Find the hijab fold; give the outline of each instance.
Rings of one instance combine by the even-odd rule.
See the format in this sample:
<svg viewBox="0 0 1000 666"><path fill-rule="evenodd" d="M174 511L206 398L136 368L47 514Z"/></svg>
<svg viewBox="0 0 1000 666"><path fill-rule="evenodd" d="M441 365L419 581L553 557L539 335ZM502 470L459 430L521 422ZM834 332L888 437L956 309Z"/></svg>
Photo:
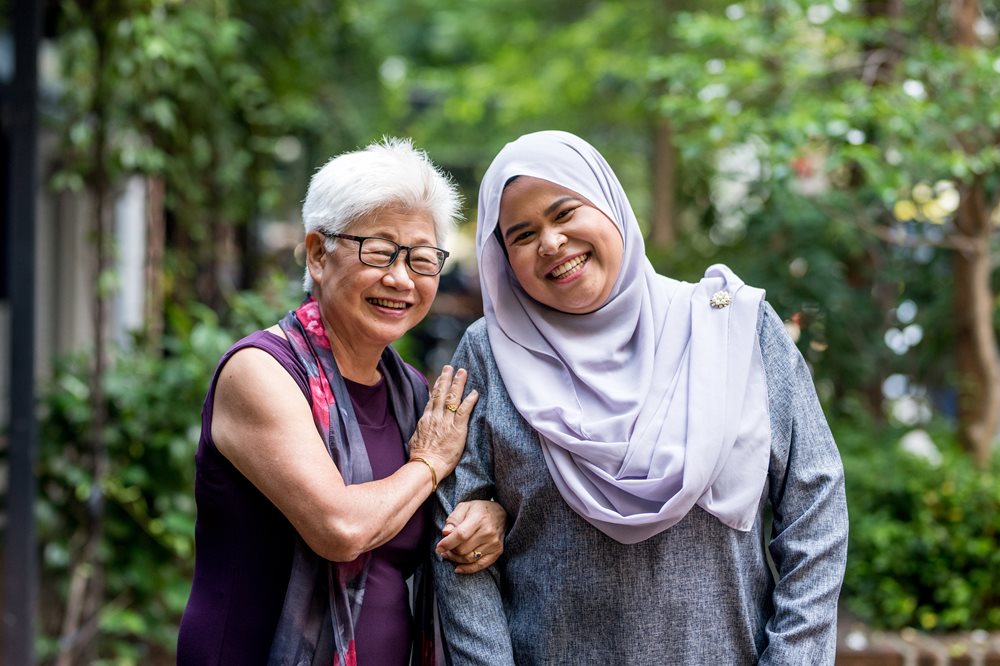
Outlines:
<svg viewBox="0 0 1000 666"><path fill-rule="evenodd" d="M684 283L657 274L646 257L641 231L623 188L604 158L588 143L567 132L547 131L525 135L503 147L484 176L479 198L477 246L485 316L491 347L513 405L537 432L550 475L565 501L586 520L618 542L635 543L670 528L696 505L736 530L747 531L752 527L766 477L770 447L770 428L764 372L756 334L758 313L765 292L747 285L721 263L710 267L698 284ZM616 225L624 242L622 265L608 301L596 312L580 315L558 312L532 299L518 284L495 234L504 185L514 176L532 176L569 188L586 198ZM720 291L728 294L731 303L717 308L711 301Z"/></svg>

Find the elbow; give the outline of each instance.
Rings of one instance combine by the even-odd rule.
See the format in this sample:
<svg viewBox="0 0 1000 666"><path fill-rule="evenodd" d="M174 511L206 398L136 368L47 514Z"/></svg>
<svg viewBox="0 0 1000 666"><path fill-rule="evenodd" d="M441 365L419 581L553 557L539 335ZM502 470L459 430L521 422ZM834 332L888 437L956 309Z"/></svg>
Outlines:
<svg viewBox="0 0 1000 666"><path fill-rule="evenodd" d="M322 558L335 562L349 562L354 560L370 549L367 544L367 539L360 526L350 521L340 519L326 521L323 528L316 534L314 539L306 539L312 549Z"/></svg>

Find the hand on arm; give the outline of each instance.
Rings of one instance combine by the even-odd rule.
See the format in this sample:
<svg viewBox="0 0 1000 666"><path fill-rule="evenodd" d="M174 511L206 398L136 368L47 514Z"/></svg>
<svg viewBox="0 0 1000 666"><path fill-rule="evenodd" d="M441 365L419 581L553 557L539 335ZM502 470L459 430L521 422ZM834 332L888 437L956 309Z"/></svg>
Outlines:
<svg viewBox="0 0 1000 666"><path fill-rule="evenodd" d="M472 391L462 399L468 375L463 368L455 372L451 366L446 365L432 387L429 399L423 414L409 443L409 460L423 462L434 470L432 481L440 482L454 470L464 449L467 435L469 418L478 398L478 392Z"/></svg>
<svg viewBox="0 0 1000 666"><path fill-rule="evenodd" d="M396 535L432 492L433 484L426 465L410 461L386 479L347 486L317 433L309 404L296 383L268 352L248 347L233 355L220 373L216 389L211 436L220 452L287 517L309 546L320 556L333 561L348 561L384 543ZM464 415L447 411L442 400L429 404L421 420L423 431L419 447L440 477L449 474L464 447L469 412L476 399L472 398L470 404L463 403ZM451 372L442 374L434 388L441 394L461 395L466 378L463 372L452 382Z"/></svg>
<svg viewBox="0 0 1000 666"><path fill-rule="evenodd" d="M456 573L469 574L484 570L495 562L502 555L506 521L506 511L496 502L480 500L460 502L455 510L448 516L442 531L444 537L437 545L436 552L443 557L458 564L454 569Z"/></svg>

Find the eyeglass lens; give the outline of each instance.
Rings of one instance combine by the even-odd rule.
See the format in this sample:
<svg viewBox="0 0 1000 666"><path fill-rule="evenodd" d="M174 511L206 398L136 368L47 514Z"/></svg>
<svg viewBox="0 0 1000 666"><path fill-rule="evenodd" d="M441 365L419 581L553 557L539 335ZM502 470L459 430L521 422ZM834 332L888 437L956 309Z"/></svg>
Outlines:
<svg viewBox="0 0 1000 666"><path fill-rule="evenodd" d="M372 266L383 267L390 265L401 248L395 243L385 239L369 238L362 242L360 249L360 257L363 262ZM414 246L408 252L408 263L411 269L418 273L428 275L435 275L440 271L443 259L440 249L430 246Z"/></svg>

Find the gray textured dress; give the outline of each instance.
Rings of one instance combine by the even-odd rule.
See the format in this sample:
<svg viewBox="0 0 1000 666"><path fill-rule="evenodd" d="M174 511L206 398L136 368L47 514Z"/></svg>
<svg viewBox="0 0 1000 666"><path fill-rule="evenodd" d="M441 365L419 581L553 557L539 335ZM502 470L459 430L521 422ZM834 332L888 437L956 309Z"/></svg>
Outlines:
<svg viewBox="0 0 1000 666"><path fill-rule="evenodd" d="M452 364L469 369L470 385L482 394L471 420L467 448L459 467L439 488L438 526L461 500L495 498L509 513L504 557L488 570L472 575L456 575L451 563L435 558L436 588L449 661L454 664L833 664L835 655L837 602L846 560L848 523L841 460L819 404L808 368L774 311L764 303L757 327L766 376L773 439L767 483L762 494L757 519L749 533L733 530L696 506L678 525L633 546L618 543L591 526L567 506L550 478L537 436L510 402L493 357L483 319L468 328ZM769 550L776 572L767 563Z"/></svg>

